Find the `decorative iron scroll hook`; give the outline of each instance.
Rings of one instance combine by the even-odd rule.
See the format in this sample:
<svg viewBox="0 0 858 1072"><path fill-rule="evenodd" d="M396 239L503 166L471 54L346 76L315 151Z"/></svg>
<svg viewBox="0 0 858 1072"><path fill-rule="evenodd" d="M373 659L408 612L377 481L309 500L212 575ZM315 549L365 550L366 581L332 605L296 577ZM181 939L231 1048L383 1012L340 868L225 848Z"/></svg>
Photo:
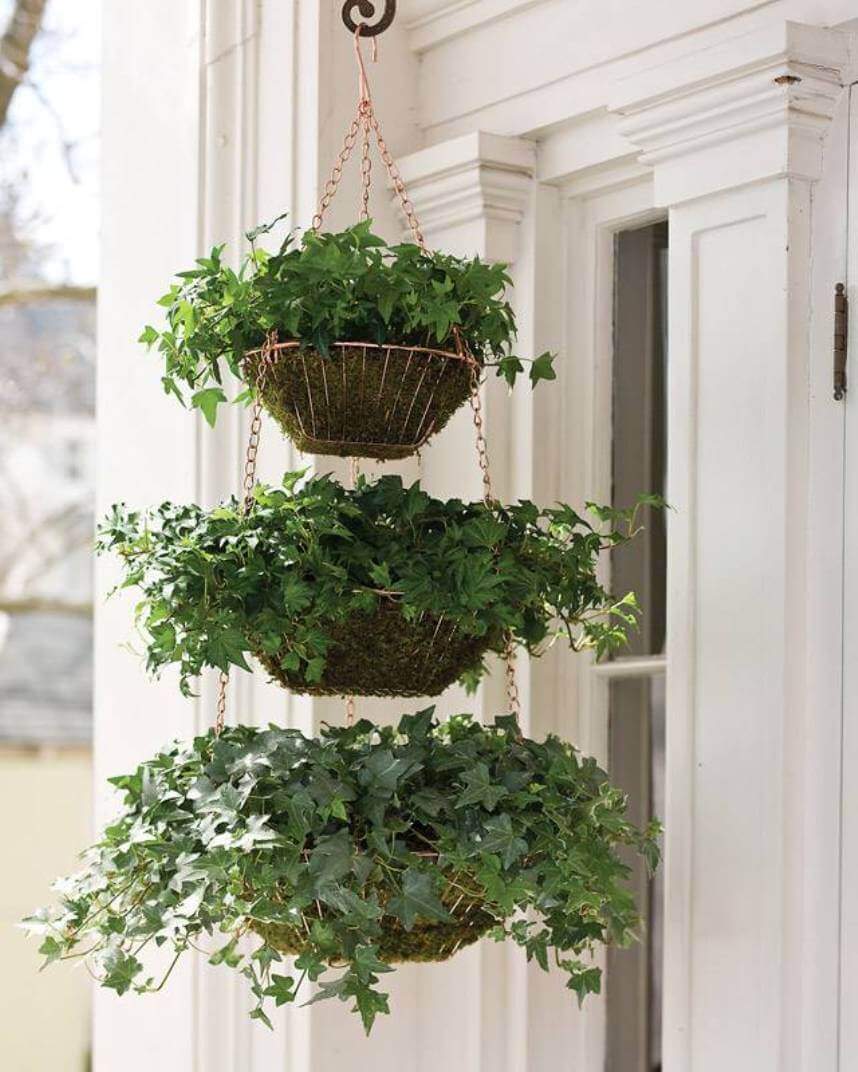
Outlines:
<svg viewBox="0 0 858 1072"><path fill-rule="evenodd" d="M351 33L359 33L365 37L373 37L382 33L392 24L396 11L396 0L385 0L383 13L379 21L374 25L364 22L356 23L352 16L352 9L356 8L363 19L372 19L376 14L376 4L370 0L346 0L342 9L342 17L345 24Z"/></svg>

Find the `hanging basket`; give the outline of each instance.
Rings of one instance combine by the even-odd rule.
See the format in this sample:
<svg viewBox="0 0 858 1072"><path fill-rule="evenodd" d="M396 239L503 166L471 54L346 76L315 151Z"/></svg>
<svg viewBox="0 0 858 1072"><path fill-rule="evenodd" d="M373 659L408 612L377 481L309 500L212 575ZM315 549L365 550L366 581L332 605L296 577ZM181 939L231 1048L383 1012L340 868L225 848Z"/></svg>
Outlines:
<svg viewBox="0 0 858 1072"><path fill-rule="evenodd" d="M413 621L406 620L396 602L385 598L372 613L354 614L330 627L331 641L322 678L319 682L308 682L301 672L284 669L279 658L258 650L254 654L277 682L294 692L312 695L346 695L416 697L438 695L469 670L478 668L485 653L500 643L500 636L490 632L479 638L462 632L445 620L426 615Z"/></svg>
<svg viewBox="0 0 858 1072"><path fill-rule="evenodd" d="M261 382L260 397L265 407L301 451L314 454L394 460L410 456L444 426L472 392L472 371L478 363L468 355L420 347L343 342L335 344L327 356L292 341L272 345L266 375L260 376L264 349L249 352L246 358L247 372L253 383Z"/></svg>
<svg viewBox="0 0 858 1072"><path fill-rule="evenodd" d="M107 988L140 993L162 989L181 954L215 943L209 959L241 973L257 999L254 1016L265 1019L264 1003L306 1002L305 980L318 983L311 999L353 999L368 1031L377 1013L388 1011L384 976L399 962L444 961L489 932L517 943L546 971L554 961L580 999L598 988L599 969L590 956L601 943L628 944L640 926L628 882L631 851L653 866L658 860L658 824L639 831L627 820L627 795L612 786L596 763L556 737L529 741L509 715L487 726L464 714L440 724L430 707L384 727L362 720L348 730L322 724L317 738L283 727L230 726L169 746L128 774L110 780L124 795L123 805L100 840L83 857L82 870L56 886L59 903L30 917L25 926L40 937L46 961L82 956L94 978ZM300 955L294 966L277 954Z"/></svg>

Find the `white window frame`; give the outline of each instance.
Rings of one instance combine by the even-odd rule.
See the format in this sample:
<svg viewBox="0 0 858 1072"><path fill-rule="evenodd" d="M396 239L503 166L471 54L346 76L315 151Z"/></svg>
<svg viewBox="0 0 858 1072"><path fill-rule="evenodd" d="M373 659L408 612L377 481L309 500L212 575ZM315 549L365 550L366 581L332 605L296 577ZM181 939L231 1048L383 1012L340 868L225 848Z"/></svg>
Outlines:
<svg viewBox="0 0 858 1072"><path fill-rule="evenodd" d="M574 504L611 501L613 432L612 405L614 335L615 239L619 232L664 220L665 212L655 207L651 175L635 165L605 173L603 187L597 179L568 183L561 192L567 306L564 319L562 352L567 356L559 382L562 405L560 428L581 430L576 437L561 437L557 468L560 475L559 498ZM597 663L590 655L556 660L554 696L565 697L562 731L583 753L595 756L602 766L608 763L610 683L617 679L661 677L667 673L666 655L620 657L609 662ZM605 995L586 1004L580 1014L575 1067L585 1072L604 1072L608 1026ZM609 581L609 563L602 564L603 580ZM598 962L604 967L605 957L601 955Z"/></svg>

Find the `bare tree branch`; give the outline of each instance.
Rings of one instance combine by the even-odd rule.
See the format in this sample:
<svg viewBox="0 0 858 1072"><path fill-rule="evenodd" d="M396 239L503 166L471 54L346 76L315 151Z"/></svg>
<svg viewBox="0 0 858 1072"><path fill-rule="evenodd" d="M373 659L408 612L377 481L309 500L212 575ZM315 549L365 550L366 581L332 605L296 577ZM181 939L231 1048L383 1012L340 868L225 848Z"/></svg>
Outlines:
<svg viewBox="0 0 858 1072"><path fill-rule="evenodd" d="M15 600L5 600L0 597L0 614L7 613L13 614L24 613L65 613L88 617L93 614L93 604L89 602L79 602L67 601L60 598L35 598Z"/></svg>
<svg viewBox="0 0 858 1072"><path fill-rule="evenodd" d="M67 284L55 285L21 282L0 289L0 307L7 305L54 301L72 301L86 303L94 301L96 297L96 288L92 287Z"/></svg>
<svg viewBox="0 0 858 1072"><path fill-rule="evenodd" d="M63 120L49 98L36 83L27 78L26 85L34 94L46 112L50 117L56 129L66 169L71 180L76 185L80 184L80 178L74 160L74 154L75 144L68 138Z"/></svg>
<svg viewBox="0 0 858 1072"><path fill-rule="evenodd" d="M0 42L0 128L4 126L14 94L23 81L29 68L32 45L41 27L47 0L15 0L13 11Z"/></svg>

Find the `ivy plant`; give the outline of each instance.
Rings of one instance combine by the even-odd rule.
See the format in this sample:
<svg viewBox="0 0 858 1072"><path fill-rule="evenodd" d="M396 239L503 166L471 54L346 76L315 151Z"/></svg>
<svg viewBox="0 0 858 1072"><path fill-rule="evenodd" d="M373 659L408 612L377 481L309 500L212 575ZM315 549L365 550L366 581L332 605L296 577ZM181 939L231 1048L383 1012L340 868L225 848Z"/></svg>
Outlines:
<svg viewBox="0 0 858 1072"><path fill-rule="evenodd" d="M166 309L167 325L161 330L148 324L139 340L160 352L164 365L164 390L200 409L212 425L219 405L227 399L223 388L225 370L244 379L243 355L261 346L269 332L276 331L281 341L294 340L327 356L334 341L386 343L454 350L456 329L483 366L492 366L512 385L525 364L512 350L516 332L515 315L504 294L511 281L504 265L422 250L414 244L389 245L371 231L371 221L362 221L340 233L289 233L275 254L257 247L256 239L273 228L276 221L247 233L251 248L236 271L224 261L224 246L218 246L179 277L158 303ZM531 383L556 378L548 351L529 362ZM245 401L253 395L251 385L237 397Z"/></svg>
<svg viewBox="0 0 858 1072"><path fill-rule="evenodd" d="M353 1004L368 1033L377 1014L390 1011L380 981L398 959L441 959L484 933L516 942L546 971L552 960L580 1000L600 988L600 972L590 955L601 942L629 943L640 923L626 883L628 852L640 854L652 868L658 860L658 823L638 831L626 818L626 800L597 764L554 736L540 742L523 738L512 716L483 727L464 715L438 725L430 708L383 729L363 720L350 728L324 727L318 739L290 729L237 726L168 747L129 775L110 779L124 794L124 809L83 857L82 871L56 884L60 903L25 920L25 927L39 935L46 962L84 957L100 984L119 993L159 990L184 951L205 947L212 962L240 971L256 999L251 1015L271 1026L266 1006L335 998Z"/></svg>
<svg viewBox="0 0 858 1072"><path fill-rule="evenodd" d="M420 623L426 616L463 636L484 640L486 650L502 651L508 638L535 655L560 634L575 648L592 647L599 656L623 643L637 616L634 595L611 596L598 578L600 553L630 538L637 528L637 510L616 511L590 504L587 517L564 505L542 510L527 500L511 506L435 499L415 484L407 487L398 476L386 476L371 484L362 477L351 491L325 475L301 482L302 473L289 473L282 489L257 485L251 511L244 513L235 499L208 512L197 505L165 504L145 514L115 505L100 529L97 550L117 552L124 567L124 585L142 589L138 615L151 672L177 663L184 692L190 692L191 679L205 667L250 669L245 658L251 652L309 684L322 680L331 647L343 630L384 603L406 623ZM473 685L485 669L481 662L464 669L466 684ZM366 632L358 626L352 644L368 648Z"/></svg>

